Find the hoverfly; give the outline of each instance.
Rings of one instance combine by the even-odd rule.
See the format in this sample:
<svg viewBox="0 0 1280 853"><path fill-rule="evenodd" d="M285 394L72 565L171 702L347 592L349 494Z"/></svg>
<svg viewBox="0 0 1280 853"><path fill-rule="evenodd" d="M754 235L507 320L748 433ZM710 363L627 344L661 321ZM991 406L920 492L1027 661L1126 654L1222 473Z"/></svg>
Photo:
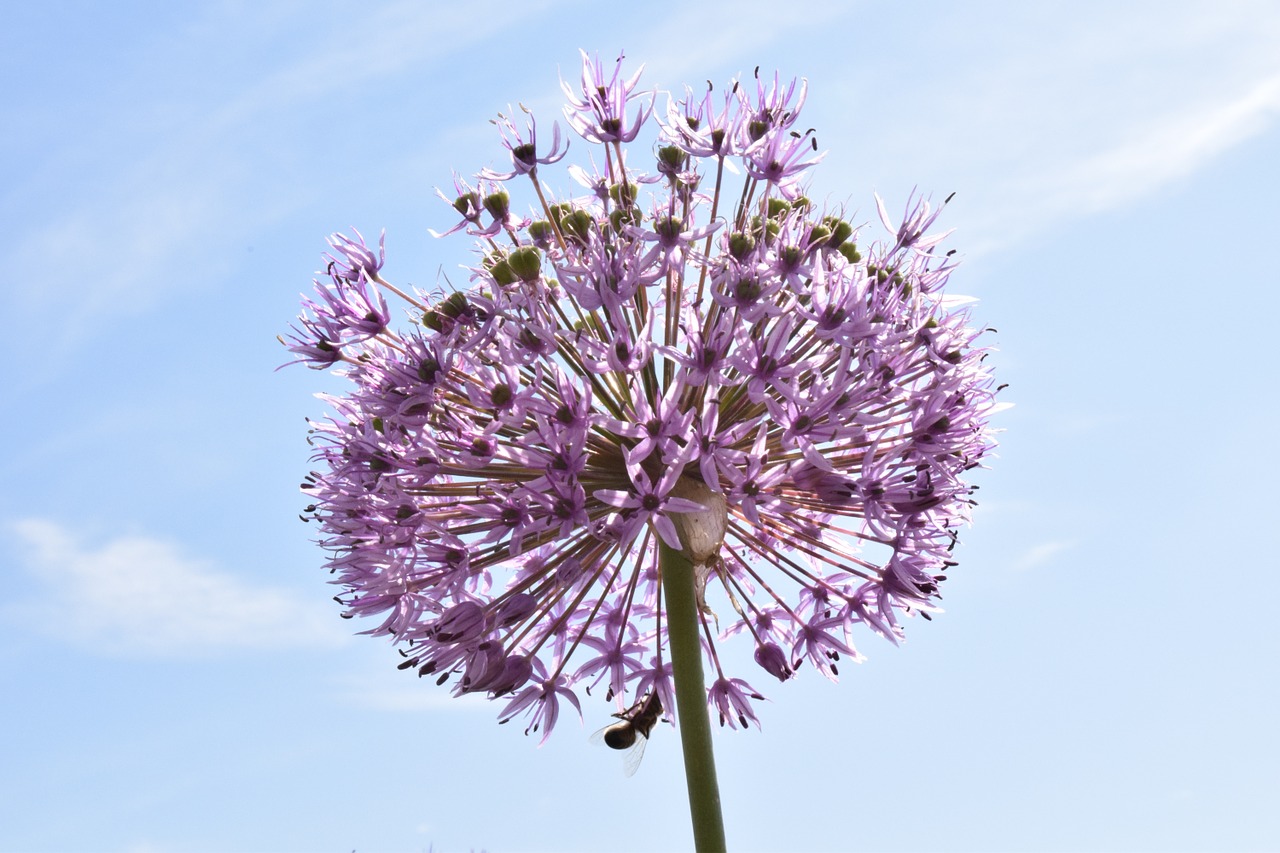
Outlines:
<svg viewBox="0 0 1280 853"><path fill-rule="evenodd" d="M620 722L602 728L591 737L591 743L603 744L613 749L624 751L624 773L628 778L635 773L641 762L651 732L663 714L663 706L656 690L647 694L625 711L613 714Z"/></svg>

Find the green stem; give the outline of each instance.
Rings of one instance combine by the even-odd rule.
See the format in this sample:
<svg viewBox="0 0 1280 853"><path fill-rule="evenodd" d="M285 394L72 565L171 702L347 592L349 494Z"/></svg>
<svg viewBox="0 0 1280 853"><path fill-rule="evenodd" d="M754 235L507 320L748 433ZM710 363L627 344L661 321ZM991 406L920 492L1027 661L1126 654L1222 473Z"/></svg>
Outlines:
<svg viewBox="0 0 1280 853"><path fill-rule="evenodd" d="M727 850L712 745L710 720L702 666L702 654L693 567L688 557L659 540L661 577L664 593L679 725L696 850L700 853Z"/></svg>

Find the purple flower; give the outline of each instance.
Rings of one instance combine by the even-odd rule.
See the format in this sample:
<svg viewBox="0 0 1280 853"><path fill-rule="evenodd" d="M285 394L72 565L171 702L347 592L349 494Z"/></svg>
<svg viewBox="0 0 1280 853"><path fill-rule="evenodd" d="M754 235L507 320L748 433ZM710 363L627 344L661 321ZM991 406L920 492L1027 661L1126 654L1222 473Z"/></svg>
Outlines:
<svg viewBox="0 0 1280 853"><path fill-rule="evenodd" d="M816 139L807 131L804 135L792 133L788 134L775 133L768 134L746 148L744 155L746 171L752 177L764 182L778 185L786 198L794 198L795 194L787 191L795 186L794 177L824 159L825 151L803 160L810 152L811 147L816 153Z"/></svg>
<svg viewBox="0 0 1280 853"><path fill-rule="evenodd" d="M723 158L734 153L742 115L741 108L742 103L733 90L727 90L722 97L723 104L717 113L713 96L713 87L709 86L701 101L695 101L691 89L686 87L686 98L679 102L670 101L667 112L667 121L663 123L664 137L691 156L700 158L711 157Z"/></svg>
<svg viewBox="0 0 1280 853"><path fill-rule="evenodd" d="M734 84L744 113L739 123L740 143L743 149L763 139L777 135L793 126L796 122L807 95L807 79L792 80L784 85L776 72L770 85L766 88L765 80L761 80L758 66L755 72L756 92L754 99L748 94L747 87Z"/></svg>
<svg viewBox="0 0 1280 853"><path fill-rule="evenodd" d="M722 676L709 687L709 704L717 710L721 727L727 723L730 728L747 727L749 723L753 723L759 727L759 722L752 709L751 700L760 700L765 698L756 692L746 681L737 678L729 679Z"/></svg>
<svg viewBox="0 0 1280 853"><path fill-rule="evenodd" d="M567 143L561 148L561 135L558 123L553 123L553 139L550 152L539 158L537 151L538 145L536 122L529 110L521 104L521 109L530 116L526 126L527 140L509 117L500 114L497 122L503 145L509 151L513 166L513 171L500 173L487 169L481 170L479 177L493 181L505 181L518 175L536 175L538 164L549 165L561 160L567 152Z"/></svg>
<svg viewBox="0 0 1280 853"><path fill-rule="evenodd" d="M561 85L568 102L563 112L571 126L587 141L599 143L617 143L634 141L641 127L653 113L652 94L634 90L642 72L643 65L628 79L621 78L624 56L618 56L612 76L606 80L606 72L598 57L592 59L585 51L581 51L582 63L581 85L577 90L564 80ZM648 95L649 103L641 105L628 128L626 115L629 102Z"/></svg>
<svg viewBox="0 0 1280 853"><path fill-rule="evenodd" d="M592 190L586 198L549 198L538 170L566 154L557 127L549 151L539 151L535 123L497 122L513 169L454 179L450 230L479 238L467 288L433 295L399 289L382 276L386 252L355 236L334 235L316 290L284 341L299 363L336 369L352 383L345 397L325 397L334 412L311 425L316 468L304 485L342 605L402 645L403 668L503 702L501 720L523 718L526 730L549 734L563 710L597 687L622 712L653 692L675 712L657 543L683 550L694 566L708 659L716 675L706 700L725 726L759 725L754 703L763 697L721 659L722 643L744 642L762 671L783 682L808 665L834 680L841 660L860 661L853 634L860 629L900 642L904 618L934 611L974 494L966 476L995 446L988 419L1000 408L965 301L942 294L954 266L930 230L942 209L912 198L898 223L875 197L886 237L862 236L842 210L817 209L802 184L816 163L811 132L793 130L808 90L804 81L762 81L670 105L650 175L625 157L653 113L652 95L637 89L639 78L584 56L580 88L566 86L568 124L603 155L569 170ZM398 296L409 320L398 324L383 294ZM742 176L737 187L724 186L725 172Z"/></svg>

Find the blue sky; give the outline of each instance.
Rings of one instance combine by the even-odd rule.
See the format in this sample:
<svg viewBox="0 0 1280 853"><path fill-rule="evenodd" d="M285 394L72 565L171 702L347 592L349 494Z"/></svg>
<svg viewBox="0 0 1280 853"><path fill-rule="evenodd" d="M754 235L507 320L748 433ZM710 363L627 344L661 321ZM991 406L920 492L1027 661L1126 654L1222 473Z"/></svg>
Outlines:
<svg viewBox="0 0 1280 853"><path fill-rule="evenodd" d="M1015 406L998 418L1005 433L949 581L944 616L910 624L904 647L864 640L868 661L830 684L813 672L769 689L760 732L724 732L716 741L729 844L738 850L1260 850L1280 848L1277 625L1268 611L1277 402L1271 314L1280 280L1274 256L1280 164L1280 7L1266 2L730 4L704 2L610 15L588 3L73 3L7 4L0 110L0 221L6 241L7 369L0 474L0 728L0 850L651 850L689 846L677 734L660 728L636 777L587 740L609 709L591 705L540 748L483 701L461 701L394 668L395 652L339 619L296 490L308 467L304 417L321 411L312 393L341 386L301 367L272 372L287 357L274 339L289 323L333 230L386 231L391 278L424 285L468 262L465 243L430 238L453 221L433 190L504 159L489 118L519 102L551 121L582 48L646 63L645 82L666 91L773 69L811 81L805 119L829 153L814 175L814 196L846 201L874 223L873 190L899 210L912 190L954 199L944 218L965 261L951 288L980 297L975 316L998 329L994 362Z"/></svg>

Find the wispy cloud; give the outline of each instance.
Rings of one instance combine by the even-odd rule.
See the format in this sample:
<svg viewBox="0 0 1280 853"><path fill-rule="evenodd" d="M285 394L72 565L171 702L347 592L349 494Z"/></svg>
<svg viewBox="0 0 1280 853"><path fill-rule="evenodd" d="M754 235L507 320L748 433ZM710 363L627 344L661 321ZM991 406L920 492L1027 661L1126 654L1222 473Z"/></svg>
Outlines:
<svg viewBox="0 0 1280 853"><path fill-rule="evenodd" d="M1044 214L1055 216L1088 214L1115 208L1153 192L1200 169L1231 148L1267 130L1280 116L1280 74L1276 74L1225 100L1207 103L1169 115L1158 116L1130 129L1126 137L1105 150L1086 156L1029 186L1042 193Z"/></svg>
<svg viewBox="0 0 1280 853"><path fill-rule="evenodd" d="M1075 543L1070 540L1055 540L1041 543L1023 551L1014 561L1013 568L1018 571L1027 571L1041 566L1050 562L1057 556L1073 547Z"/></svg>
<svg viewBox="0 0 1280 853"><path fill-rule="evenodd" d="M1198 172L1248 140L1274 129L1280 119L1280 20L1274 4L1239 3L1183 8L1176 14L1144 2L1077 10L1074 4L1030 4L1013 15L1003 4L957 10L946 20L948 73L901 64L887 70L900 72L901 103L927 107L895 109L878 134L858 139L864 160L888 183L918 182L942 193L959 190L958 204L963 208L965 249L972 254L1027 239L1063 223L1132 204ZM883 100L855 94L872 106ZM924 49L942 50L942 45L926 41ZM864 73L857 65L846 73Z"/></svg>
<svg viewBox="0 0 1280 853"><path fill-rule="evenodd" d="M517 9L487 0L452 9L402 0L338 19L229 6L196 11L181 35L179 51L158 49L146 77L162 74L187 83L194 93L188 100L170 102L128 77L132 67L122 63L107 117L87 132L88 117L57 100L67 94L55 86L38 90L37 107L24 103L22 118L44 132L15 158L33 161L17 186L4 188L5 204L24 211L22 225L10 234L9 258L12 268L38 273L38 286L13 287L14 311L34 320L16 332L40 341L52 356L33 367L36 374L56 368L60 353L71 353L117 318L144 313L177 290L214 286L232 270L236 254L274 222L317 203L344 175L323 177L332 164L316 164L308 138L376 136L377 117L323 108L327 101L349 106L372 88L413 74L430 80L427 70L495 35L494 25L516 26L546 9L547 2L524 3ZM271 50L260 77L246 85L220 81L192 57L216 58L229 40L241 51ZM308 35L318 44L341 44L358 50L305 48ZM144 39L132 47L153 49ZM477 18L492 24L476 29Z"/></svg>
<svg viewBox="0 0 1280 853"><path fill-rule="evenodd" d="M257 585L186 553L171 543L136 535L120 536L97 545L86 545L64 526L44 519L24 519L8 526L19 544L24 567L35 580L36 596L18 600L0 612L6 622L80 646L88 651L120 656L175 656L243 649L326 647L340 645L346 636L329 608L319 608L286 591Z"/></svg>

